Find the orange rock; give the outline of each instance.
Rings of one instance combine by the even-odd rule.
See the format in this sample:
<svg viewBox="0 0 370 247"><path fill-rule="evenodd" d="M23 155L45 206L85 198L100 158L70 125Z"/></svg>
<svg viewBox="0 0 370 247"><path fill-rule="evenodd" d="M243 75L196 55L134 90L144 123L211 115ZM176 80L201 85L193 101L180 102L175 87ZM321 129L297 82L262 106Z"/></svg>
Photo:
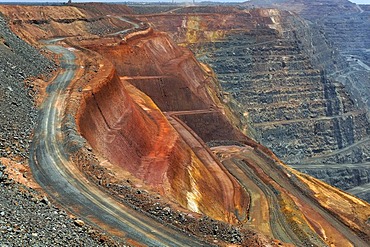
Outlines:
<svg viewBox="0 0 370 247"><path fill-rule="evenodd" d="M91 94L87 93L77 121L83 136L89 141L90 145L113 164L129 172L166 196L178 202L183 206L196 212L201 212L218 219L231 222L236 222L238 217L234 214L245 215L249 200L245 192L236 181L213 158L205 158L194 150L172 126L167 119L149 97L132 87L128 82L138 85L165 109L174 110L195 110L209 107L213 102L207 92L204 81L207 77L193 56L187 51L178 47L163 34L152 34L148 37L132 40L120 45L101 46L100 44L84 44L88 48L96 50L113 62L114 68L104 64L107 70L104 82L97 85L88 85L93 88ZM116 75L124 77L122 81Z"/></svg>

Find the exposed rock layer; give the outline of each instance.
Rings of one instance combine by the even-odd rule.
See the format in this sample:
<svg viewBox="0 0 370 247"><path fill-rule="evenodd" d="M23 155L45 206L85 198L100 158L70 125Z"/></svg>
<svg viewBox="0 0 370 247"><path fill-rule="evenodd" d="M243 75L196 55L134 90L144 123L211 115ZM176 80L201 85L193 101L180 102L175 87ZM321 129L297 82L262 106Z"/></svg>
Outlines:
<svg viewBox="0 0 370 247"><path fill-rule="evenodd" d="M357 5L347 0L329 1L324 0L306 1L288 1L269 1L269 3L264 3L260 1L251 1L245 5L259 6L262 4L267 7L273 6L277 8L290 10L300 14L303 17L316 24L316 28L320 30L340 53L343 61L346 60L346 66L334 68L326 68L330 79L339 81L345 86L345 90L351 94L350 98L356 105L358 109L369 112L370 106L369 98L370 94L370 75L369 36L370 32L369 17L369 5ZM316 161L310 159L308 162L327 164L343 164L327 171L320 167L316 171L313 167L303 170L325 181L335 185L343 189L347 189L356 186L360 186L350 192L356 194L360 191L362 198L369 200L370 196L369 183L369 145L368 137L369 136L369 113L366 120L366 115L362 116L360 121L367 131L363 135L363 141L355 142L347 148L336 150L330 155L319 156ZM343 135L348 136L349 131L355 127L347 124L343 127L348 131ZM359 122L352 124L355 126L359 126ZM329 173L331 178L327 176Z"/></svg>
<svg viewBox="0 0 370 247"><path fill-rule="evenodd" d="M238 103L236 111L241 111L254 126L256 138L290 164L343 189L363 184L369 180L366 165L370 158L368 143L370 125L367 115L367 111L362 108L357 99L347 88L328 75L329 71L339 71L348 67L317 27L313 28L301 18L287 12L269 9L241 11L234 10L233 14L221 13L215 8L208 8L205 13L203 9L190 7L181 10L189 14L180 14L168 13L165 19L162 15L147 15L143 18L158 28L170 32L177 42L186 44L194 50L200 60L210 64L220 79L222 88L228 92ZM354 180L346 179L340 169L328 166L324 169L336 178L330 179L323 173L313 171L310 167L322 163L350 163L359 164L353 173ZM356 174L362 174L362 178L358 180Z"/></svg>
<svg viewBox="0 0 370 247"><path fill-rule="evenodd" d="M82 134L92 146L114 164L120 166L160 191L164 195L171 196L182 205L196 212L201 212L216 218L232 222L236 220L234 212L242 216L247 197L236 182L223 170L215 164L211 168L203 163L198 155L191 150L156 107L145 106L143 111L126 92L127 78L135 85L139 85L164 110L176 111L181 110L194 110L205 108L212 104L203 84L206 76L192 55L174 44L164 34L151 34L147 37L114 46L86 45L89 49L94 49L110 59L115 65L117 72L124 80L119 79L113 69L104 84L94 86L91 93L86 99L86 107L81 110L81 117L78 121ZM111 107L113 101L116 107Z"/></svg>

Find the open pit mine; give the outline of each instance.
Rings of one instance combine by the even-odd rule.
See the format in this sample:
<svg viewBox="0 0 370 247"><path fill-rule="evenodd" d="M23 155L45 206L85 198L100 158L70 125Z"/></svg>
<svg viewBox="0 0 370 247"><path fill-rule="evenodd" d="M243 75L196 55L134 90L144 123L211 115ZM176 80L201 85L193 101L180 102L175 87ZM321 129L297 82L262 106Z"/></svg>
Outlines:
<svg viewBox="0 0 370 247"><path fill-rule="evenodd" d="M369 164L370 160L369 76L369 6L359 6L346 1L287 1L252 1L238 5L132 5L92 3L75 3L52 5L0 5L0 105L1 109L0 160L0 243L5 246L315 246L370 246Z"/></svg>

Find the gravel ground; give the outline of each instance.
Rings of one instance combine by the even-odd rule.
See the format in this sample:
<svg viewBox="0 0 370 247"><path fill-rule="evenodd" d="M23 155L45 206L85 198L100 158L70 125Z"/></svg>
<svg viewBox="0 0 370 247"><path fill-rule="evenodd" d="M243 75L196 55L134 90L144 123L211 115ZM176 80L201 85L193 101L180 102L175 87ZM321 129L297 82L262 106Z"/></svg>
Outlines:
<svg viewBox="0 0 370 247"><path fill-rule="evenodd" d="M34 48L20 39L10 31L5 20L0 15L0 156L5 157L12 157L19 156L25 159L28 157L29 137L34 126L37 113L32 100L32 88L26 88L24 82L26 78L37 76L53 69L54 64L43 56Z"/></svg>
<svg viewBox="0 0 370 247"><path fill-rule="evenodd" d="M8 178L4 165L0 162L0 247L11 246L126 246L123 240L113 239L94 229L78 219L71 219L66 212L51 204L47 198L38 192ZM41 74L46 74L55 68L54 63L47 59L31 46L12 33L8 27L6 21L0 16L0 157L7 157L13 160L24 163L28 160L30 137L37 119L37 111L34 106L32 86L26 87L24 82L26 78L35 77Z"/></svg>
<svg viewBox="0 0 370 247"><path fill-rule="evenodd" d="M90 227L79 219L73 219L69 217L65 211L53 206L45 196L34 190L26 187L9 179L5 170L5 166L0 163L0 247L11 246L92 246L126 246L122 240L116 239L112 239L99 231Z"/></svg>

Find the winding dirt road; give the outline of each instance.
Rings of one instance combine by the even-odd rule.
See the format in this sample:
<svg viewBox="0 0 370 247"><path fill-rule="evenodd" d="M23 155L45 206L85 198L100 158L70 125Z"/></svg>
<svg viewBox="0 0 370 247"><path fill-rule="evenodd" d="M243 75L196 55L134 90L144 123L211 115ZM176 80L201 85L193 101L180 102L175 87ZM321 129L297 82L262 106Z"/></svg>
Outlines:
<svg viewBox="0 0 370 247"><path fill-rule="evenodd" d="M102 191L95 185L89 181L74 165L69 159L62 142L62 138L61 123L65 107L68 99L66 90L69 84L74 78L76 73L77 67L75 63L75 56L71 49L65 48L61 46L48 44L47 48L57 54L62 55L61 64L62 71L48 88L49 95L42 107L39 113L38 124L36 128L31 150L30 161L30 165L34 176L37 181L50 196L54 200L71 213L100 228L116 235L125 237L148 246L204 246L206 244L192 236L181 233L171 228L162 225L152 219L141 214L134 210L119 203Z"/></svg>
<svg viewBox="0 0 370 247"><path fill-rule="evenodd" d="M76 57L72 49L53 44L61 39L48 43L47 48L53 52L62 56L61 63L62 71L48 88L49 96L45 101L39 113L39 118L30 152L30 164L35 179L50 196L54 200L71 213L96 226L106 231L148 246L211 246L198 239L165 226L146 216L132 209L121 204L88 180L82 172L70 161L67 153L64 149L61 126L65 108L68 98L67 87L75 78L78 67L75 61ZM267 216L260 210L252 208L251 217L269 218L266 227L262 232L272 232L274 236L287 242L295 243L301 246L305 244L296 236L285 220L279 208L275 192L272 187L263 183L256 169L247 164L248 159L251 164L257 164L262 173L267 174L271 179L315 211L356 246L366 246L366 243L342 223L290 183L288 178L268 159L254 150L249 149L224 161L224 165L240 182L248 190L255 195L259 194L263 201L254 200L255 208L262 204L267 207L269 212ZM165 114L169 121L179 132L191 147L197 147L200 151L200 158L205 160L207 164L212 164L207 168L212 171L216 169L225 169L222 165L218 167L219 163L214 157L199 137L179 120L173 112ZM245 215L241 215L240 220L245 220ZM126 34L125 30L116 34ZM250 182L256 185L252 189ZM128 19L120 19L130 23ZM212 111L207 108L204 112Z"/></svg>
<svg viewBox="0 0 370 247"><path fill-rule="evenodd" d="M287 175L269 158L262 153L249 146L218 146L211 149L215 154L221 157L220 159L223 165L239 182L248 192L251 198L251 204L248 211L249 217L246 222L243 220L246 226L250 226L259 231L285 242L294 244L298 246L328 246L309 226L304 227L310 238L298 236L294 228L297 227L290 224L279 205L279 200L277 196L279 189L272 185L275 183L287 191L301 203L310 209L306 212L314 212L319 219L326 222L326 225L330 227L330 232L343 238L342 242L339 246L366 246L365 242L351 230L327 211L310 198L300 189L291 183ZM197 154L201 160L208 156L207 162L210 163L214 156L206 145L199 136L176 116L182 113L190 114L188 111L183 112L166 112L165 114L168 120L193 150L199 150ZM271 182L267 183L263 180L262 176L267 176ZM198 112L210 112L209 108ZM216 158L213 163L220 163Z"/></svg>

